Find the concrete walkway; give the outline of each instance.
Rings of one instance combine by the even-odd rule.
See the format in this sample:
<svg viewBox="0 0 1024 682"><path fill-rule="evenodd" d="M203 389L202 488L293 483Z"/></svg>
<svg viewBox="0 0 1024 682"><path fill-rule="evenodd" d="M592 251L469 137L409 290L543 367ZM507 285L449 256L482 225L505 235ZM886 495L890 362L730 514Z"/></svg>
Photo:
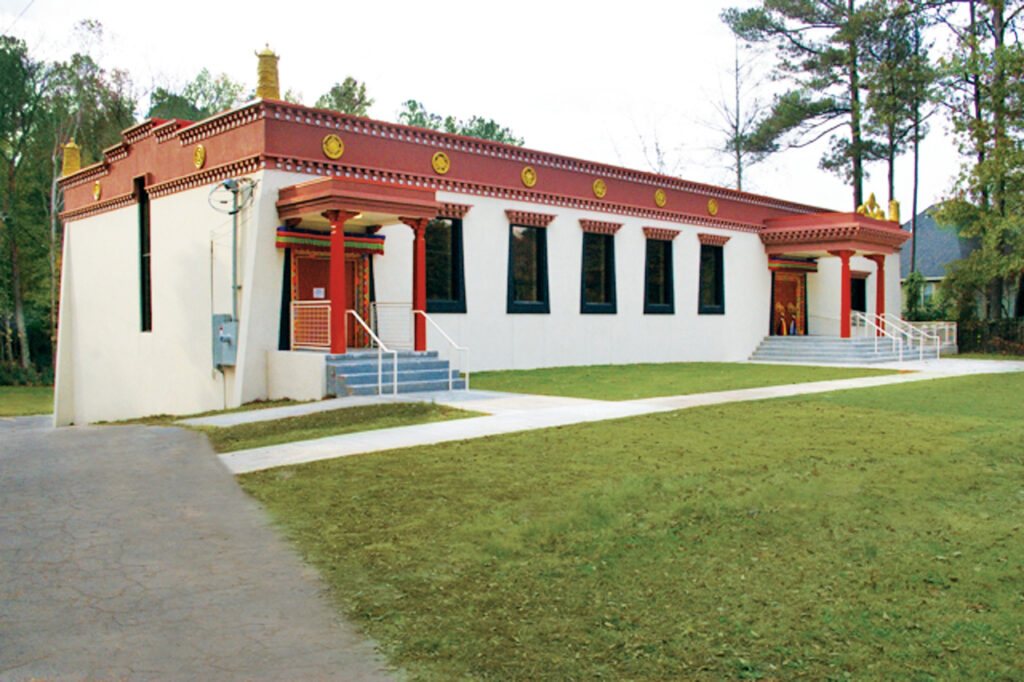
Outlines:
<svg viewBox="0 0 1024 682"><path fill-rule="evenodd" d="M371 642L340 620L322 593L322 584L271 526L259 505L242 492L201 435L183 429L130 426L52 429L50 417L0 419L0 680L391 680Z"/></svg>
<svg viewBox="0 0 1024 682"><path fill-rule="evenodd" d="M911 373L688 395L615 402L489 392L476 390L361 398L358 403L428 400L462 409L485 412L488 416L355 433L221 454L220 459L235 474L357 454L476 438L549 427L619 418L706 405L755 400L919 381L967 374L1024 371L1024 363L1014 362L943 359L884 364L876 367L904 370ZM185 423L225 426L246 421L271 419L352 405L354 399L347 398L191 420Z"/></svg>

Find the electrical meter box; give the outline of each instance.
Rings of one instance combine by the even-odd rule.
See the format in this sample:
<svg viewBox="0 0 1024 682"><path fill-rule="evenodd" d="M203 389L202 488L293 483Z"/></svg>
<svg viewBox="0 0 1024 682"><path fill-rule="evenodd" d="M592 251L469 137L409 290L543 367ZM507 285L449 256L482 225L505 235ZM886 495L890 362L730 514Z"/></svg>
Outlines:
<svg viewBox="0 0 1024 682"><path fill-rule="evenodd" d="M232 366L236 365L238 322L229 314L213 314L212 319L212 354L214 367Z"/></svg>

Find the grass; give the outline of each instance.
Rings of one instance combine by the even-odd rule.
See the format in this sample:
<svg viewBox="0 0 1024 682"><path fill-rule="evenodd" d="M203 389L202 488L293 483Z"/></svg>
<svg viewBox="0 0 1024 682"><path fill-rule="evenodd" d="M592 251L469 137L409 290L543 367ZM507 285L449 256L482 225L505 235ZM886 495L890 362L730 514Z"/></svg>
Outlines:
<svg viewBox="0 0 1024 682"><path fill-rule="evenodd" d="M120 424L142 424L154 426L162 426L175 425L180 420L259 410L302 404L309 401L297 401L289 399L279 399L275 400L258 400L243 404L238 407L207 411L185 415L160 414L116 421L111 423ZM98 422L104 424L110 422Z"/></svg>
<svg viewBox="0 0 1024 682"><path fill-rule="evenodd" d="M432 403L393 403L388 404L357 406L280 419L249 423L228 427L196 426L191 428L204 432L216 452L226 452L350 433L479 416L479 413L462 410Z"/></svg>
<svg viewBox="0 0 1024 682"><path fill-rule="evenodd" d="M609 400L624 400L673 395L681 395L778 385L891 374L893 370L733 363L658 363L653 364L578 366L506 371L479 372L472 376L472 388L477 389Z"/></svg>
<svg viewBox="0 0 1024 682"><path fill-rule="evenodd" d="M0 417L35 415L53 413L53 386L0 386Z"/></svg>
<svg viewBox="0 0 1024 682"><path fill-rule="evenodd" d="M416 679L841 679L1019 679L1024 605L1024 424L1021 407L1024 373L956 378L753 403L724 405L340 459L243 475L240 483L265 505L329 584L341 607L383 645L389 658Z"/></svg>
<svg viewBox="0 0 1024 682"><path fill-rule="evenodd" d="M1024 355L1017 355L1005 353L990 353L975 352L971 353L963 353L956 355L953 359L961 358L964 359L997 360L1024 361Z"/></svg>

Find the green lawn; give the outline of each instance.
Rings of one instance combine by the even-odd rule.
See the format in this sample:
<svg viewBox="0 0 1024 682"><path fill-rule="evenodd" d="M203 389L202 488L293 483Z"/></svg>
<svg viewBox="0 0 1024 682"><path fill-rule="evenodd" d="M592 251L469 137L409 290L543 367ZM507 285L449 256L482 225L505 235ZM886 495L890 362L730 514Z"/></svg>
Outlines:
<svg viewBox="0 0 1024 682"><path fill-rule="evenodd" d="M478 413L431 403L391 403L351 407L280 419L248 423L229 427L214 427L210 426L190 427L206 434L216 452L226 452L343 434L470 417L482 416Z"/></svg>
<svg viewBox="0 0 1024 682"><path fill-rule="evenodd" d="M507 371L480 372L472 376L472 388L477 389L609 400L626 400L659 396L688 394L889 374L896 373L891 370L735 363L657 363L651 364L580 366Z"/></svg>
<svg viewBox="0 0 1024 682"><path fill-rule="evenodd" d="M53 412L53 386L0 386L0 417L46 414Z"/></svg>
<svg viewBox="0 0 1024 682"><path fill-rule="evenodd" d="M761 402L724 405L347 458L245 475L241 484L265 505L329 584L341 607L381 643L390 659L416 679L843 679L1019 679L1024 643L1024 488L1024 373L949 379Z"/></svg>
<svg viewBox="0 0 1024 682"><path fill-rule="evenodd" d="M1024 361L1024 355L1018 355L998 353L984 353L979 352L975 353L964 353L954 356L950 356L954 359L960 358L965 359L1000 360L1019 361Z"/></svg>

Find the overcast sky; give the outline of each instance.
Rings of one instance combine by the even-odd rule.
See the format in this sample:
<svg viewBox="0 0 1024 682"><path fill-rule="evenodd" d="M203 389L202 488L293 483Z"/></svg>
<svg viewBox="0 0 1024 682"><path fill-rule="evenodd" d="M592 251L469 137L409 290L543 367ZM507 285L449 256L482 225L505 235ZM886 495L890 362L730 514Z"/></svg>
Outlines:
<svg viewBox="0 0 1024 682"><path fill-rule="evenodd" d="M514 3L453 0L444 3L403 0L352 2L348 0L298 0L290 3L105 0L0 0L0 31L23 38L36 58L62 59L78 48L72 27L83 18L102 22L106 40L92 51L104 67L129 70L142 98L155 85L180 86L204 67L254 86L256 67L254 52L268 44L279 56L281 87L299 92L307 105L349 74L367 84L374 119L395 120L402 101L412 98L423 102L428 110L463 118L479 114L509 127L533 149L652 171L642 147L657 140L666 152L670 173L694 181L734 186L727 159L713 150L721 145L720 120L714 105L729 93L735 41L717 15L727 6L751 6L750 0L629 1L523 0ZM817 168L823 147L785 153L750 169L743 189L838 210L851 210L851 191L839 179ZM936 122L923 148L921 210L946 194L959 163L946 123ZM896 191L906 220L911 212L911 167L909 155L900 165ZM864 189L886 202L885 165L875 164ZM769 100L774 85L764 78L757 95ZM759 60L770 67L770 54Z"/></svg>

